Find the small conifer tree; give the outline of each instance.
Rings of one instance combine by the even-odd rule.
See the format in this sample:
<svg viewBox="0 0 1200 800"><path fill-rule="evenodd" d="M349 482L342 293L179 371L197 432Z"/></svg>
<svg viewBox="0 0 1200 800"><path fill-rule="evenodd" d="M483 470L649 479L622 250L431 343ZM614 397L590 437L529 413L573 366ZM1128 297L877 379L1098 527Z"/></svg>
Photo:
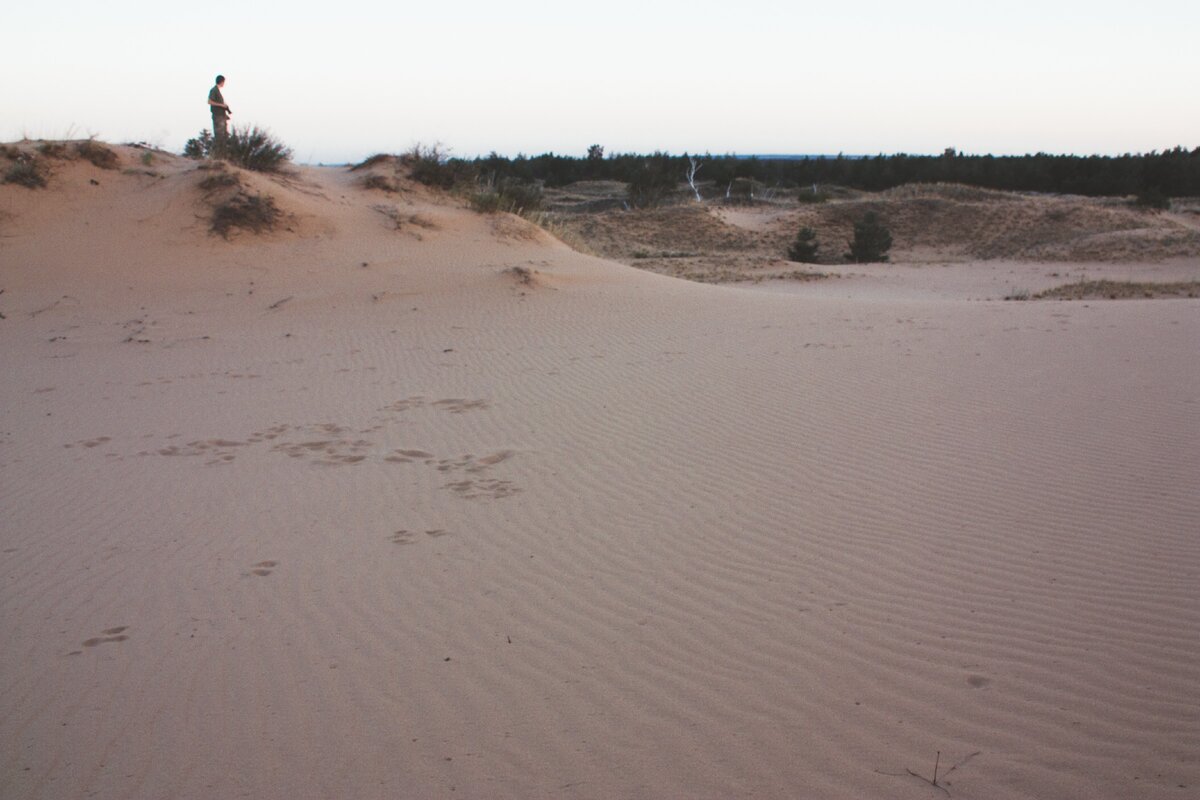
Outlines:
<svg viewBox="0 0 1200 800"><path fill-rule="evenodd" d="M804 263L816 263L819 246L815 231L809 227L802 227L799 231L795 240L788 251L788 258L792 261Z"/></svg>
<svg viewBox="0 0 1200 800"><path fill-rule="evenodd" d="M892 237L889 230L882 224L874 211L870 211L858 222L854 226L854 239L849 243L850 251L846 256L848 260L858 263L886 262L888 258L887 253L892 244Z"/></svg>

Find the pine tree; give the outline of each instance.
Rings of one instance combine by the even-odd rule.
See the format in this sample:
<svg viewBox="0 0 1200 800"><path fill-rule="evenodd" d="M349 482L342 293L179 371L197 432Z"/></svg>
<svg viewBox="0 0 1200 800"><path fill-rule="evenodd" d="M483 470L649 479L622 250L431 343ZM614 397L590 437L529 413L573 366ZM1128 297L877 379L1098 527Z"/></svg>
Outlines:
<svg viewBox="0 0 1200 800"><path fill-rule="evenodd" d="M886 262L888 258L887 252L892 244L892 237L889 230L879 221L878 215L870 210L863 219L854 225L854 239L849 243L850 251L846 256L848 260L858 263Z"/></svg>
<svg viewBox="0 0 1200 800"><path fill-rule="evenodd" d="M815 231L809 227L802 227L799 231L795 240L788 251L788 258L792 261L804 263L816 263L819 246Z"/></svg>

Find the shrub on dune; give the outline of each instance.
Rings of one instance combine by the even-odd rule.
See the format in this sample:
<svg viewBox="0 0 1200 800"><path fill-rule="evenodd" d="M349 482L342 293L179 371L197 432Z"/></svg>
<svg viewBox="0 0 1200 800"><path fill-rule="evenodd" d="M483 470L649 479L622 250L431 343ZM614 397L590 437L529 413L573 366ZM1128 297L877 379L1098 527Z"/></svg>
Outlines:
<svg viewBox="0 0 1200 800"><path fill-rule="evenodd" d="M390 154L384 153L376 153L359 163L351 167L351 171L356 171L364 169L368 169L387 162L393 158Z"/></svg>
<svg viewBox="0 0 1200 800"><path fill-rule="evenodd" d="M259 233L272 230L282 214L269 195L251 195L240 192L214 209L210 229L227 239L234 228Z"/></svg>
<svg viewBox="0 0 1200 800"><path fill-rule="evenodd" d="M417 143L411 150L400 157L401 163L409 168L410 178L424 185L447 190L465 184L469 184L476 176L473 165L458 159L451 159L446 151L439 145L425 146Z"/></svg>
<svg viewBox="0 0 1200 800"><path fill-rule="evenodd" d="M279 172L291 158L292 150L276 139L267 131L254 126L249 128L232 127L225 141L213 144L212 155L249 170L261 172Z"/></svg>
<svg viewBox="0 0 1200 800"><path fill-rule="evenodd" d="M81 157L96 166L103 169L115 169L119 166L120 160L116 151L96 141L89 139L77 143L75 147L76 153Z"/></svg>
<svg viewBox="0 0 1200 800"><path fill-rule="evenodd" d="M256 126L239 128L234 126L223 142L217 142L208 130L203 130L194 138L187 141L183 151L184 156L196 159L211 158L223 160L249 170L261 172L279 172L291 159L292 151L267 131Z"/></svg>
<svg viewBox="0 0 1200 800"><path fill-rule="evenodd" d="M19 155L5 174L3 182L20 185L30 189L43 187L47 186L46 175L46 170L41 161L32 155Z"/></svg>
<svg viewBox="0 0 1200 800"><path fill-rule="evenodd" d="M526 183L513 179L505 179L498 182L490 182L470 197L472 208L482 213L510 212L519 214L539 210L543 204L543 193L541 187L535 184Z"/></svg>
<svg viewBox="0 0 1200 800"><path fill-rule="evenodd" d="M183 151L183 156L194 159L202 159L211 156L214 141L211 132L207 130L202 130L197 137L188 140L185 144Z"/></svg>

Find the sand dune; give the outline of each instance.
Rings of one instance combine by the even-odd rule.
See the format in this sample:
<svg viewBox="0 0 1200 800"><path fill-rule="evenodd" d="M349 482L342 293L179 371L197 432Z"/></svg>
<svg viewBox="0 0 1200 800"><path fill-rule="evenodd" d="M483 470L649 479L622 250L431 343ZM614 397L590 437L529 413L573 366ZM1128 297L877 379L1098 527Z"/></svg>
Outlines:
<svg viewBox="0 0 1200 800"><path fill-rule="evenodd" d="M868 291L767 292L689 284L576 253L517 218L480 216L410 184L393 193L363 188L361 171L303 167L286 180L241 174L247 186L273 196L287 223L270 234L213 235L195 163L121 148L122 170L61 161L44 190L0 185L0 409L0 606L3 610L0 796L7 797L610 797L1180 798L1200 786L1200 368L1200 300L1045 303L968 302L974 288L940 292L864 277ZM972 264L919 271L920 280L970 283Z"/></svg>

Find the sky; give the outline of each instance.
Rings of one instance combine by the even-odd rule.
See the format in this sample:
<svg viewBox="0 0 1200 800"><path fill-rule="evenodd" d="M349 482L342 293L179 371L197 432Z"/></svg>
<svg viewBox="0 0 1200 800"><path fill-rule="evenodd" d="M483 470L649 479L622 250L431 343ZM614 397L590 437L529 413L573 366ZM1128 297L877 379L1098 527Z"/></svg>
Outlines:
<svg viewBox="0 0 1200 800"><path fill-rule="evenodd" d="M224 74L233 124L265 126L304 163L343 163L439 142L454 155L557 153L582 156L592 143L608 152L873 154L880 153L1033 153L1112 154L1200 146L1200 46L1200 2L1175 0L1128 2L1050 0L981 4L936 0L839 2L620 0L583 4L562 0L527 0L406 3L376 0L172 3L59 0L49 7L20 2L5 10L0 141L95 137L114 143L139 141L176 151L211 123L206 100L216 74Z"/></svg>

